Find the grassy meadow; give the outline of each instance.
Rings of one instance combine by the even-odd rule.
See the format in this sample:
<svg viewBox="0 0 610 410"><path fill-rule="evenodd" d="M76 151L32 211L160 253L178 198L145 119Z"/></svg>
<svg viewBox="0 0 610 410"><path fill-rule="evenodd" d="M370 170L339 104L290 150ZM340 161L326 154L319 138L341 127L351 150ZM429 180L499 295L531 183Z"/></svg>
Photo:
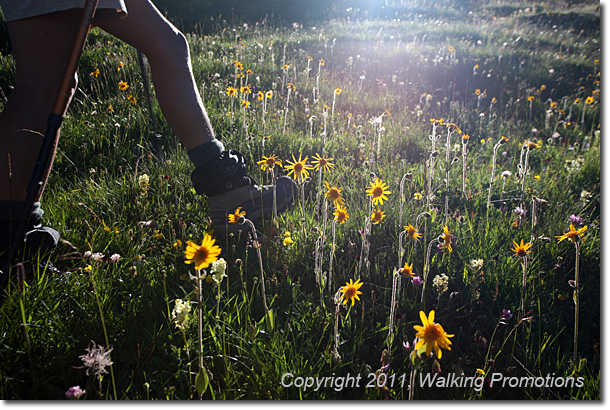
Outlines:
<svg viewBox="0 0 610 410"><path fill-rule="evenodd" d="M599 2L591 1L411 1L311 3L311 9L278 8L241 11L238 1L219 16L207 2L157 2L189 39L194 74L218 139L246 157L252 177L266 185L300 161L312 167L299 185L299 199L275 220L256 224L256 234L217 235L209 217L207 198L196 195L189 179L193 166L144 83L135 50L97 29L91 31L79 67L79 87L66 116L54 166L43 200L45 222L62 231L62 242L48 260L31 268L24 282L13 273L0 308L0 399L63 399L74 385L85 391L79 399L312 399L485 400L489 399L600 400L600 197L600 72L601 46ZM214 238L226 263L226 275L215 265L198 271L184 260L188 242L200 244L207 234ZM14 85L14 65L5 30L0 32L0 106ZM423 326L451 341L432 354L414 340L422 323L421 311L442 327ZM460 384L428 386L421 381L464 376ZM282 161L271 172L259 163L271 157ZM326 379L323 387L306 383Z"/></svg>

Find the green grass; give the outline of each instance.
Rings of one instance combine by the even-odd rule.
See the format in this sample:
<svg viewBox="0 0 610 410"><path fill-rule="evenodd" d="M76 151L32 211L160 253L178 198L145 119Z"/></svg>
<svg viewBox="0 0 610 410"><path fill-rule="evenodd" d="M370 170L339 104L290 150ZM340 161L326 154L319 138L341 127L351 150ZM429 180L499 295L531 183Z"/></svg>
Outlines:
<svg viewBox="0 0 610 410"><path fill-rule="evenodd" d="M79 88L64 123L59 148L44 200L45 221L61 230L64 241L49 259L62 273L31 267L26 285L12 279L0 308L0 397L4 399L62 399L67 389L76 384L87 390L86 399L127 399L196 399L195 376L199 370L197 310L202 309L203 361L210 379L205 399L407 399L411 363L403 342L412 343L419 317L421 291L404 278L396 305L390 367L384 371L396 381L388 391L364 386L382 365L389 325L393 271L398 267L400 181L407 172L414 176L405 184L402 225L417 223L424 236L420 243L404 239L404 258L421 277L429 242L443 233L447 195L454 252L441 252L432 245L424 311L436 310L436 320L452 337L452 349L443 351L442 359L426 357L417 372L474 376L478 369L510 377L583 376L582 388L455 388L414 388L415 399L600 399L600 165L599 32L589 27L600 19L592 1L575 8L556 3L482 4L476 2L416 1L409 9L397 3L369 10L331 5L327 14L314 6L295 29L288 18L253 24L265 15L235 12L213 20L193 2L189 12L160 3L189 32L193 69L219 140L245 155L253 177L268 184L270 179L255 162L273 153L285 161L324 152L333 159L335 169L321 177L342 190L350 218L337 227L332 282L321 300L315 272L315 246L324 223L315 213L318 172L305 185L304 223L299 203L280 216L277 228L270 221L258 226L268 304L274 315L273 328L265 320L257 253L248 234L216 239L228 266L217 307L215 284L203 281L203 304L198 307L193 265L184 264L185 244L213 233L206 198L195 195L188 178L192 169L182 145L164 121L157 103L149 113L135 51L97 29L92 31L79 66ZM382 207L386 219L370 228L368 258L363 263L360 301L339 308L339 360L333 358L335 317L334 293L357 274L369 201L365 193L373 174L388 184L392 193ZM462 191L461 134L452 134L450 158L460 158L449 172L449 190L445 189L446 127L440 126L430 208L414 194L427 190L426 161L431 153L432 119L442 119L468 134L465 195ZM569 215L580 215L588 227L580 249L580 364L572 365L574 306L569 281L575 277L575 254L572 242L555 240L569 228ZM268 102L264 132L260 102L251 96L245 133L239 97L232 102L224 91L236 83L233 60L243 62L254 91L275 92ZM359 387L309 389L281 386L285 373L306 377L363 376ZM102 346L112 344L112 366L100 381L86 372L80 359L91 340ZM531 242L526 289L526 312L520 312L522 266L511 250L514 241ZM526 138L543 144L530 152L523 204L517 175L522 143ZM0 57L0 89L8 96L14 77L13 57L5 51ZM191 300L192 308L185 333L176 328L172 313L176 299ZM487 203L493 148L503 135L510 140L498 150L490 211ZM322 271L329 272L333 207L329 207ZM470 260L483 258L482 281L471 280ZM439 295L431 281L443 273L449 278L449 290ZM288 81L296 85L283 128ZM537 223L532 225L533 196L549 201L536 209ZM383 115L380 149L378 153L378 130L370 121ZM102 252L107 258L97 263L86 257L86 252ZM162 152L155 150L151 131L161 134ZM515 314L507 324L498 324L504 308ZM565 162L581 158L582 166L569 172ZM326 146L322 141L325 104L328 112ZM519 222L514 209L519 205L528 211ZM151 179L145 189L137 182L144 173ZM343 90L336 100L333 119L331 109L336 88ZM119 80L131 84L127 91L117 90ZM282 245L287 230L295 244ZM502 171L513 172L503 186ZM121 255L117 263L107 260L113 253ZM326 61L317 78L320 58ZM433 217L416 219L426 211Z"/></svg>

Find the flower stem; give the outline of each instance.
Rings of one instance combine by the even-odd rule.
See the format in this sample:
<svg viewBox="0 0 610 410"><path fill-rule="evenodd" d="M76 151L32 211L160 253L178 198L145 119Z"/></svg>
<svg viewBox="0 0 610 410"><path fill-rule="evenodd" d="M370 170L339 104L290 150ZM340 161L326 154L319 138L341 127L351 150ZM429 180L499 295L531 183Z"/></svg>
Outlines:
<svg viewBox="0 0 610 410"><path fill-rule="evenodd" d="M338 325L339 327L339 314L341 294L338 290L334 297L335 309L335 318L333 344L334 344L333 349L334 357L339 358L338 346L339 342Z"/></svg>
<svg viewBox="0 0 610 410"><path fill-rule="evenodd" d="M387 340L387 348L389 359L391 356L391 346L393 342L393 331L395 310L397 303L396 298L397 294L400 290L400 275L396 270L393 275L392 290L392 294L390 310L389 325L389 330Z"/></svg>
<svg viewBox="0 0 610 410"><path fill-rule="evenodd" d="M537 222L536 211L536 198L534 197L532 198L532 202L531 219L532 217L531 224L531 237L530 242L533 242L535 239L535 226Z"/></svg>
<svg viewBox="0 0 610 410"><path fill-rule="evenodd" d="M522 171L522 178L521 199L521 205L522 209L524 207L525 187L525 182L528 169L529 156L530 150L528 146L525 155L525 160L524 165Z"/></svg>
<svg viewBox="0 0 610 410"><path fill-rule="evenodd" d="M216 315L216 319L218 322L219 318L219 308L221 295L220 284L220 282L217 287L217 298Z"/></svg>
<svg viewBox="0 0 610 410"><path fill-rule="evenodd" d="M329 270L328 280L329 286L329 291L333 288L332 282L332 277L333 263L335 247L335 238L336 226L337 220L333 220L332 227L332 244L330 253Z"/></svg>
<svg viewBox="0 0 610 410"><path fill-rule="evenodd" d="M106 347L110 346L109 345L109 341L106 327L102 309L101 304L97 290L95 280L91 274L90 276L96 301L100 315L100 318L105 337ZM112 364L110 368L111 379L113 388L114 398L116 400L118 400L114 375ZM101 377L100 379L100 385L101 383ZM100 393L101 391L101 385L100 387Z"/></svg>
<svg viewBox="0 0 610 410"><path fill-rule="evenodd" d="M252 221L246 218L245 217L245 222L249 224L253 233L254 240L258 258L261 277L261 282L263 301L265 312L268 316L269 312L269 309L267 305L266 298L265 283L261 252L260 249L260 244L257 236L256 229Z"/></svg>
<svg viewBox="0 0 610 410"><path fill-rule="evenodd" d="M462 193L465 199L466 197L467 199L466 186L466 170L467 162L466 164L467 150L467 144L464 142L462 142L462 163L463 161L462 170Z"/></svg>
<svg viewBox="0 0 610 410"><path fill-rule="evenodd" d="M288 113L290 97L291 93L291 88L288 88L288 90L286 102L286 109L284 115L284 119L283 134L287 133L286 132L287 117Z"/></svg>
<svg viewBox="0 0 610 410"><path fill-rule="evenodd" d="M315 206L316 218L319 216L320 202L319 204L320 199L322 196L322 181L321 183L322 177L322 167L320 167L318 171L318 182L317 187L316 202Z"/></svg>
<svg viewBox="0 0 610 410"><path fill-rule="evenodd" d="M382 133L382 129L381 124L379 124L378 129L377 149L376 156L378 162L379 160L381 147Z"/></svg>
<svg viewBox="0 0 610 410"><path fill-rule="evenodd" d="M248 129L246 121L246 108L244 107L242 107L243 117L242 126L245 133L245 136L247 139L248 135Z"/></svg>
<svg viewBox="0 0 610 410"><path fill-rule="evenodd" d="M446 169L445 170L446 174L445 183L445 225L447 225L449 216L449 182L450 184L449 178L450 170L452 165L451 156L451 141L452 131L451 127L447 129L446 152L446 160L445 165Z"/></svg>
<svg viewBox="0 0 610 410"><path fill-rule="evenodd" d="M320 233L319 244L319 248L316 242L316 271L317 279L320 290L320 295L322 307L324 305L323 300L323 293L326 286L323 275L323 258L326 235L327 216L328 210L328 202L324 201L323 213L322 215L323 225L322 229Z"/></svg>
<svg viewBox="0 0 610 410"><path fill-rule="evenodd" d="M203 364L203 321L202 317L203 303L202 289L201 280L202 282L201 270L197 269L196 271L197 277L198 306L198 335L199 363L200 371L206 371Z"/></svg>
<svg viewBox="0 0 610 410"><path fill-rule="evenodd" d="M405 200L404 191L404 183L407 179L407 177L412 176L412 174L406 173L402 178L400 182L400 203L399 224L399 230L401 226L402 228L403 213L403 209Z"/></svg>
<svg viewBox="0 0 610 410"><path fill-rule="evenodd" d="M301 220L304 231L305 229L305 225L304 227L305 222L305 218L304 201L304 185L302 181L300 183L301 202L302 216L302 220Z"/></svg>
<svg viewBox="0 0 610 410"><path fill-rule="evenodd" d="M421 309L424 309L425 305L425 292L428 274L429 274L430 266L430 258L431 248L433 244L439 240L438 237L432 240L431 240L428 246L426 256L423 275L423 283L421 299L420 303L422 304Z"/></svg>
<svg viewBox="0 0 610 410"><path fill-rule="evenodd" d="M323 212L322 219L323 217L322 232L322 239L321 254L321 258L323 253L323 248L325 244L326 236L327 219L328 211L328 203L325 199L324 204ZM321 259L320 266L322 265L322 261Z"/></svg>
<svg viewBox="0 0 610 410"><path fill-rule="evenodd" d="M575 259L575 284L574 295L573 299L575 304L574 334L574 365L578 364L577 363L578 357L578 341L579 319L579 265L580 253L579 251L580 245L578 241L575 244L576 252Z"/></svg>
<svg viewBox="0 0 610 410"><path fill-rule="evenodd" d="M521 315L524 316L525 312L525 298L526 288L527 268L527 256L523 256L523 274L522 285L521 306Z"/></svg>
<svg viewBox="0 0 610 410"><path fill-rule="evenodd" d="M368 239L367 237L369 233L370 229L370 216L365 221L363 230L362 235L362 244L360 258L357 272L356 279L360 279L362 271L363 260L367 257L365 255L368 255L368 250L365 254L365 252L368 248Z"/></svg>
<svg viewBox="0 0 610 410"><path fill-rule="evenodd" d="M263 99L263 113L262 117L263 127L263 134L265 134L266 130L265 113L266 115L266 96L264 96Z"/></svg>
<svg viewBox="0 0 610 410"><path fill-rule="evenodd" d="M409 398L408 398L410 401L413 400L414 390L415 386L416 372L417 369L412 365L411 364L412 368L410 373L409 388Z"/></svg>
<svg viewBox="0 0 610 410"><path fill-rule="evenodd" d="M318 286L320 293L320 298L321 306L324 306L323 299L323 292L324 286L322 274L322 259L323 257L321 249L323 245L323 234L321 234L316 241L315 252L314 270L316 278L316 282Z"/></svg>
<svg viewBox="0 0 610 410"><path fill-rule="evenodd" d="M274 172L274 168L272 166L270 169L273 191L273 219L274 223L277 223L277 216L278 218L277 209L277 203L276 188L276 184Z"/></svg>
<svg viewBox="0 0 610 410"><path fill-rule="evenodd" d="M489 209L491 201L492 188L494 180L496 164L497 154L498 148L500 147L501 143L502 142L499 142L495 144L493 152L492 166L492 170L490 179L489 184L489 188L487 204L487 209Z"/></svg>
<svg viewBox="0 0 610 410"><path fill-rule="evenodd" d="M336 93L333 93L333 99L331 111L331 130L334 131L334 115L336 99L337 94Z"/></svg>
<svg viewBox="0 0 610 410"><path fill-rule="evenodd" d="M403 238L407 231L403 229L400 233L399 236L398 256L399 264L398 264L400 269L403 266L402 263L404 253L404 249L402 245Z"/></svg>

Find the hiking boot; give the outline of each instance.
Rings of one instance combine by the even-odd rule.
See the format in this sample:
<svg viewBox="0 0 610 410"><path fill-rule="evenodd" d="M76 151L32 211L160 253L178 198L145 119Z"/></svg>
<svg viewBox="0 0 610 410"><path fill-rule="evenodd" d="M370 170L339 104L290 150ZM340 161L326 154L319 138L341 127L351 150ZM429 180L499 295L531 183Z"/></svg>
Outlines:
<svg viewBox="0 0 610 410"><path fill-rule="evenodd" d="M35 202L27 224L25 230L23 241L15 244L19 247L25 246L17 251L20 257L28 257L38 252L43 253L49 252L55 248L59 241L60 235L59 231L54 228L42 224L42 216L44 212L41 207L39 202ZM1 246L0 253L4 255L4 251L8 252L10 248L14 243L14 237L21 220L15 219L13 220L0 220L0 228L2 237L0 239ZM18 215L22 215L23 203L19 202L11 202L6 206L12 206L14 211L13 214Z"/></svg>
<svg viewBox="0 0 610 410"><path fill-rule="evenodd" d="M271 219L273 212L273 186L270 185L260 186L256 184L233 189L221 194L210 197L208 200L210 211L210 215L216 231L221 234L232 233L242 230L250 230L249 225L231 224L228 223L228 215L234 213L237 208L241 208L240 212L246 212L245 217L253 222L255 225L264 219ZM276 204L278 214L287 209L292 203L297 195L297 187L295 182L289 177L283 176L276 179Z"/></svg>
<svg viewBox="0 0 610 410"><path fill-rule="evenodd" d="M197 167L190 176L197 194L207 194L211 218L218 233L223 234L250 229L244 225L234 224L228 224L227 217L239 207L246 212L245 216L255 224L263 219L271 218L273 211L273 189L271 185L261 186L248 174L243 156L234 150L225 151L210 164ZM276 179L276 196L277 212L279 213L287 209L297 196L298 192L296 183L288 177L283 176Z"/></svg>
<svg viewBox="0 0 610 410"><path fill-rule="evenodd" d="M38 255L44 255L50 253L58 244L60 237L60 232L53 227L42 225L42 216L44 212L40 206L40 202L35 202L26 229L25 236L22 242L14 243L13 236L18 229L20 220L0 220L0 290L4 288L8 281L8 272L10 269L10 264L19 261L26 262L32 260ZM4 203L8 207L13 207L13 214L22 214L23 204L19 202ZM15 245L19 247L16 251L15 257L13 261L9 260L11 247Z"/></svg>
<svg viewBox="0 0 610 410"><path fill-rule="evenodd" d="M225 150L217 157L197 167L191 174L191 180L197 194L211 197L239 187L256 184L256 181L247 174L247 169L244 158L241 154L236 151L230 150Z"/></svg>

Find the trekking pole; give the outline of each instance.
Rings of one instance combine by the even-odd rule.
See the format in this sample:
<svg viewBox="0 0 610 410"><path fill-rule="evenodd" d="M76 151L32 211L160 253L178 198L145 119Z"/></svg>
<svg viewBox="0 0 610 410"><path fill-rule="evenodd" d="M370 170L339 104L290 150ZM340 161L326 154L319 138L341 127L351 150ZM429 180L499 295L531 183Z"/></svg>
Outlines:
<svg viewBox="0 0 610 410"><path fill-rule="evenodd" d="M142 76L143 87L149 110L149 119L152 129L150 132L150 137L152 140L153 148L157 156L163 159L163 150L161 142L162 136L158 132L155 119L154 117L152 100L150 90L149 77L147 67L147 59L139 49L137 52L138 60Z"/></svg>
<svg viewBox="0 0 610 410"><path fill-rule="evenodd" d="M47 127L32 176L27 187L24 209L10 250L8 266L12 265L19 249L23 244L27 228L35 202L40 195L44 184L44 178L51 166L50 159L58 138L58 131L70 101L70 93L77 68L98 2L98 0L86 0L80 25L68 60L59 91L52 110L47 122ZM6 281L8 272L1 281Z"/></svg>

